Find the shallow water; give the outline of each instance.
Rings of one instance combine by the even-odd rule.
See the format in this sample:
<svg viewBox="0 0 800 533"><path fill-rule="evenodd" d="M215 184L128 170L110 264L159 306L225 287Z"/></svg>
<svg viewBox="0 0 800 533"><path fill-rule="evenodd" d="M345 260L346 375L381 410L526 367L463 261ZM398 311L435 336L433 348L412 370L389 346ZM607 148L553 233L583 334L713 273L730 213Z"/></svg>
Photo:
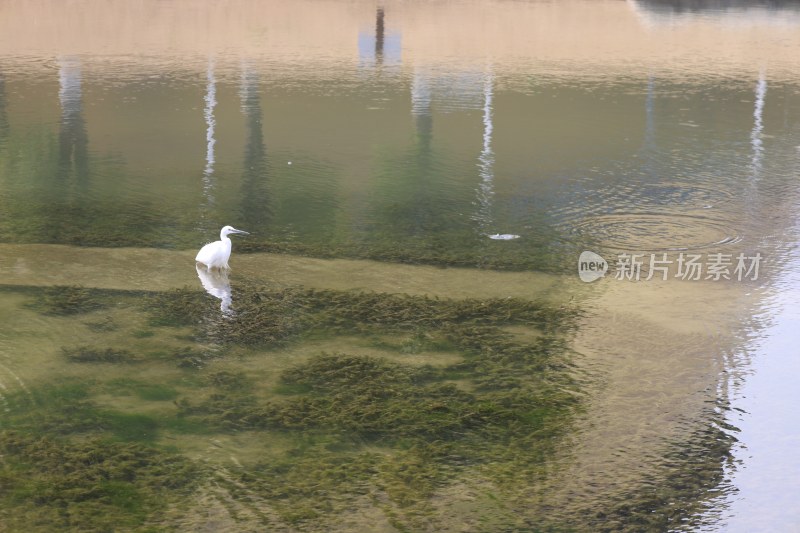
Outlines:
<svg viewBox="0 0 800 533"><path fill-rule="evenodd" d="M42 530L85 529L119 523L131 528L274 530L533 530L789 530L799 524L789 502L797 488L790 475L797 436L789 382L796 315L797 165L800 154L800 11L794 3L641 1L497 2L225 2L211 6L187 2L108 2L86 9L42 0L6 2L0 10L0 348L0 422L5 452L1 520L14 531L36 516ZM110 486L85 469L50 478L17 455L41 453L28 438L50 443L69 459L98 437L120 465L136 445L154 453L136 480L110 474ZM227 277L194 268L194 253L228 223L252 234L236 237ZM726 278L680 279L678 260L697 254L707 267L715 254L730 254ZM605 279L583 284L574 270L584 249L610 262ZM621 254L639 254L646 264L637 282L619 279ZM181 484L165 488L157 481L160 465L173 460L187 473ZM738 255L762 258L758 271L735 272ZM341 392L314 381L314 372L344 382ZM656 259L670 260L668 268L647 270Z"/></svg>

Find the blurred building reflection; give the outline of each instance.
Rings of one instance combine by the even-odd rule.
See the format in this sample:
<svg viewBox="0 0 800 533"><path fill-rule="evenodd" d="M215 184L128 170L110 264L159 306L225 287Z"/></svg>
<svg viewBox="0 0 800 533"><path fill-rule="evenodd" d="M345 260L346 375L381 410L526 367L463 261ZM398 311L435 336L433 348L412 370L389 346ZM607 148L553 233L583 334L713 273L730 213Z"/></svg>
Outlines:
<svg viewBox="0 0 800 533"><path fill-rule="evenodd" d="M9 126L7 114L7 101L5 85L5 76L2 70L0 70L0 150L4 147L9 131Z"/></svg>
<svg viewBox="0 0 800 533"><path fill-rule="evenodd" d="M64 181L69 181L70 176L74 176L76 183L82 187L88 186L88 137L83 116L81 61L75 57L65 57L59 59L59 98L61 110L59 137L59 170L60 178Z"/></svg>
<svg viewBox="0 0 800 533"><path fill-rule="evenodd" d="M360 63L365 67L380 67L384 65L399 65L401 61L401 46L402 42L400 33L386 31L386 9L380 5L376 10L374 32L359 31L358 36L358 50Z"/></svg>
<svg viewBox="0 0 800 533"><path fill-rule="evenodd" d="M800 24L800 3L795 0L772 0L768 1L752 0L627 0L627 3L645 25L654 26L688 22L708 14L714 14L715 23L723 25L727 23L738 26L745 24L771 24L783 26ZM743 12L747 14L747 19L742 17Z"/></svg>
<svg viewBox="0 0 800 533"><path fill-rule="evenodd" d="M271 218L271 210L268 177L268 164L262 126L261 90L260 75L254 66L249 61L242 61L240 95L241 109L245 116L246 132L246 138L244 150L242 184L242 199L241 206L243 219L248 229L254 231L264 228Z"/></svg>

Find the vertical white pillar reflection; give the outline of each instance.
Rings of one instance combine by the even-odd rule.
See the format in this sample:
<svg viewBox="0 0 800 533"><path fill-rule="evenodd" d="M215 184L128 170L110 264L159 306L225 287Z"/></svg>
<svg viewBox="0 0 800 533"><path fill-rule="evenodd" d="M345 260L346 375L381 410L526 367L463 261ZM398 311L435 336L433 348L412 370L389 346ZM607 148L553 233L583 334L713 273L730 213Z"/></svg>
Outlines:
<svg viewBox="0 0 800 533"><path fill-rule="evenodd" d="M428 78L422 74L421 69L415 67L412 82L411 93L412 115L416 117L423 115L431 115L431 90Z"/></svg>
<svg viewBox="0 0 800 533"><path fill-rule="evenodd" d="M9 126L6 108L7 108L7 103L5 87L5 80L4 73L0 69L0 150L5 145L5 141L8 136L9 130Z"/></svg>
<svg viewBox="0 0 800 533"><path fill-rule="evenodd" d="M494 165L495 159L492 147L493 121L493 88L494 78L491 69L484 79L483 96L483 126L482 149L478 159L479 173L481 180L476 190L477 204L477 212L472 218L477 221L481 235L489 235L492 224L493 226L492 208L494 192Z"/></svg>
<svg viewBox="0 0 800 533"><path fill-rule="evenodd" d="M763 130L763 115L766 92L767 92L767 84L763 70L759 76L755 91L755 102L753 115L754 119L754 124L751 133L751 139L752 153L751 166L754 179L758 178L762 167L764 152L762 136Z"/></svg>
<svg viewBox="0 0 800 533"><path fill-rule="evenodd" d="M75 115L80 113L81 107L82 90L81 85L82 77L80 60L73 57L63 57L58 60L59 68L59 100L62 112L62 121L67 122L71 120Z"/></svg>
<svg viewBox="0 0 800 533"><path fill-rule="evenodd" d="M213 58L209 58L206 76L207 81L206 88L204 114L206 126L206 163L203 174L203 187L207 205L210 206L214 204L214 198L213 194L214 184L215 146L216 142L215 135L215 131L216 121L214 112L217 104L216 93L215 63Z"/></svg>
<svg viewBox="0 0 800 533"><path fill-rule="evenodd" d="M58 59L59 71L59 101L61 109L61 118L59 136L59 165L61 178L66 180L68 176L74 176L78 184L84 186L88 184L88 137L82 113L82 67L81 60L76 57L62 57Z"/></svg>
<svg viewBox="0 0 800 533"><path fill-rule="evenodd" d="M412 115L416 121L418 163L421 171L424 167L426 173L430 168L431 162L430 158L433 129L432 94L429 73L415 67L411 90L412 106Z"/></svg>
<svg viewBox="0 0 800 533"><path fill-rule="evenodd" d="M261 75L253 61L246 59L241 62L240 85L240 108L245 117L246 135L244 148L241 187L241 198L240 207L243 220L249 230L254 232L267 227L271 219L270 194L268 177L269 173L262 121L261 88Z"/></svg>
<svg viewBox="0 0 800 533"><path fill-rule="evenodd" d="M242 112L246 115L250 115L254 107L258 107L259 91L259 87L260 81L258 72L251 61L245 60L241 63L240 86L240 105Z"/></svg>

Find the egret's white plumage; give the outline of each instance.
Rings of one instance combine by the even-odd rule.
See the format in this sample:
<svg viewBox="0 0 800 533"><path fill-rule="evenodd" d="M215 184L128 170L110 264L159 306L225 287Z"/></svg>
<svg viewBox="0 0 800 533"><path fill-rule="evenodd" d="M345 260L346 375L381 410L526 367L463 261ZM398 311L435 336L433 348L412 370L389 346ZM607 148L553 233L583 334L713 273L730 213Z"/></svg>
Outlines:
<svg viewBox="0 0 800 533"><path fill-rule="evenodd" d="M220 269L229 269L228 261L231 253L231 241L228 237L229 234L249 234L248 232L236 229L230 226L224 226L220 233L220 241L213 242L203 246L196 256L196 261L205 265L209 269L215 268Z"/></svg>

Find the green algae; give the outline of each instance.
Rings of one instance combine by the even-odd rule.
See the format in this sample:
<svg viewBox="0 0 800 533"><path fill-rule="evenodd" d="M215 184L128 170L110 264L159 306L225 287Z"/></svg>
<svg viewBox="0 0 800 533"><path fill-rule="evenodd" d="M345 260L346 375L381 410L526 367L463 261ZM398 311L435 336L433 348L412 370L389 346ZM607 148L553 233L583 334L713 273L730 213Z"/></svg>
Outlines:
<svg viewBox="0 0 800 533"><path fill-rule="evenodd" d="M223 370L211 373L207 376L207 382L211 385L221 389L242 392L248 391L252 388L252 384L245 374L242 372L232 372Z"/></svg>
<svg viewBox="0 0 800 533"><path fill-rule="evenodd" d="M332 450L322 443L293 449L282 457L258 463L247 469L238 472L238 479L253 492L273 503L282 519L291 524L297 525L309 520L325 518L326 514L338 512L347 500L370 493L372 485L372 479L376 473L377 456L373 453Z"/></svg>
<svg viewBox="0 0 800 533"><path fill-rule="evenodd" d="M142 399L148 401L171 401L178 397L179 393L175 388L166 385L156 384L146 384L137 388L136 393Z"/></svg>
<svg viewBox="0 0 800 533"><path fill-rule="evenodd" d="M243 283L237 290L233 314L221 317L217 302L185 289L159 295L149 304L151 323L191 328L196 340L275 351L290 343L357 333L373 344L401 354L451 352L462 356L448 365L410 365L355 353L312 354L283 371L267 400L239 384L243 378L217 372L208 379L217 390L203 398L181 397L176 402L182 419L225 432L279 432L301 440L324 438L327 447L322 461L308 455L274 458L283 468L264 467L248 472L241 481L270 501L287 499L287 505L277 504L279 515L290 523L324 522L323 515L343 510L343 501L365 492L358 483L338 483L314 493L299 484L300 471L286 464L307 470L319 467L321 478L339 479L339 471L349 472L344 478L356 480L369 473L371 491L384 495L383 507L397 528L416 528L432 518L431 496L453 480L477 469L485 469L481 475L501 484L523 472L531 479L539 479L558 438L568 430L573 413L581 407L570 373L570 354L564 339L574 327L579 310L513 298L448 300L428 297L352 291L320 290L291 287L278 289ZM515 324L538 331L533 342L521 342L502 328ZM267 485L289 492L279 498ZM330 447L348 451L337 455ZM369 451L377 445L383 453Z"/></svg>
<svg viewBox="0 0 800 533"><path fill-rule="evenodd" d="M94 392L90 385L82 383L69 383L63 386L44 387L33 391L37 402L35 406L11 411L9 415L9 427L52 436L62 436L94 434L103 434L124 440L135 433L128 430L124 414L101 409L93 399Z"/></svg>
<svg viewBox="0 0 800 533"><path fill-rule="evenodd" d="M43 289L39 292L36 298L29 306L33 309L45 315L56 316L66 316L91 312L106 307L106 303L98 291L77 286L55 286Z"/></svg>
<svg viewBox="0 0 800 533"><path fill-rule="evenodd" d="M207 350L200 350L190 347L183 347L171 351L169 355L169 359L175 362L177 367L184 369L201 369L207 366L209 362L222 356L222 354L218 352Z"/></svg>
<svg viewBox="0 0 800 533"><path fill-rule="evenodd" d="M358 333L370 344L404 355L424 352L461 354L454 363L442 365L412 365L357 353L312 353L283 371L267 397L252 393L253 383L242 384L243 377L219 371L209 375L209 384L218 390L200 398L183 396L176 401L180 418L225 432L275 432L302 440L322 441L312 456L305 445L284 456L271 457L270 463L241 473L240 482L271 502L284 521L317 528L355 499L370 497L399 529L426 528L435 513L429 499L460 477L479 474L499 484L524 477L540 479L560 437L568 430L573 413L580 409L580 398L570 375L570 354L564 339L574 328L579 311L514 298L449 300L417 296L288 287L277 289L245 283L238 287L233 314L221 318L217 303L184 289L161 295L149 306L153 323L192 328L194 339L275 352L289 343ZM537 330L532 342L523 342L502 329L512 324ZM312 483L302 472L316 472Z"/></svg>
<svg viewBox="0 0 800 533"><path fill-rule="evenodd" d="M216 300L196 290L178 289L154 296L148 305L152 325L163 326L193 326L198 339L252 346L280 346L293 339L321 329L333 334L376 331L415 331L422 339L428 330L459 326L493 326L521 324L550 332L565 332L574 326L577 310L573 308L556 308L537 302L513 298L446 300L421 296L298 288L272 289L252 284L244 284L238 291L233 315L220 315Z"/></svg>
<svg viewBox="0 0 800 533"><path fill-rule="evenodd" d="M304 449L285 459L292 467L252 469L241 479L259 492L267 484L283 491L279 500L287 499L287 506L277 505L282 518L292 523L319 520L324 514L342 511L348 493L352 499L363 494L382 494L382 505L397 527L414 530L433 518L430 497L453 481L477 468L485 469L484 475L501 483L507 481L504 473L525 471L531 480L541 475L556 441L568 428L572 412L580 406L572 395L555 396L529 388L518 390L468 392L451 383L442 383L442 372L432 367L404 365L374 357L324 353L283 371L277 391L283 398L261 401L248 394L216 393L200 403L184 398L178 401L181 416L229 431L258 431L290 433L301 439L325 439L325 454L321 460L319 450L312 457ZM313 468L322 469L311 484L304 477L301 484L297 477ZM270 499L276 497L271 489L262 495Z"/></svg>
<svg viewBox="0 0 800 533"><path fill-rule="evenodd" d="M440 335L434 335L422 329L419 329L409 333L397 336L393 338L385 336L375 335L370 344L370 346L383 350L396 352L400 354L419 354L425 352L452 352L456 350L456 346L446 338Z"/></svg>
<svg viewBox="0 0 800 533"><path fill-rule="evenodd" d="M159 435L159 422L154 417L143 414L123 412L106 411L100 413L104 428L108 429L116 439L127 442L155 442Z"/></svg>
<svg viewBox="0 0 800 533"><path fill-rule="evenodd" d="M580 311L517 299L455 301L415 296L294 288L275 289L246 283L236 287L233 315L221 315L218 300L188 289L151 294L96 291L95 297L146 310L153 334L121 351L168 372L164 376L149 371L146 378L102 376L111 367L98 364L69 365L86 374L81 379L32 388L35 404L10 399L13 408L4 427L69 448L102 442L115 446L138 446L168 456L198 438L225 439L248 435L265 446L246 461L212 471L203 466L210 459L179 458L197 472L190 483L155 504L150 498L159 491L115 479L84 479L97 498L70 502L71 489L56 478L51 485L46 473L36 473L28 485L0 469L12 492L0 492L0 502L30 518L32 511L24 497L14 499L8 494L27 495L52 485L65 492L58 505L44 501L40 529L109 530L107 516L114 516L120 528L171 528L162 516L167 501L177 515L199 487L217 487L235 502L262 502L270 511L255 513L261 526L319 531L334 529L337 518L362 507L376 510L396 529L406 531L447 529L439 512L443 496L463 485L481 485L494 497L481 496L488 523L530 530L557 530L564 524L533 516L525 507L557 467L552 460L583 403L579 384L571 377L574 369L568 340ZM673 465L680 472L669 491L592 510L573 524L597 530L605 518L616 524L656 524L650 513L662 513L664 502L696 487L689 484L695 463L681 463L676 456ZM103 361L110 340L142 328L117 322L117 328L96 328L99 347L68 348L62 354L93 354L83 362L123 364L128 356ZM346 351L326 353L310 346L334 339L362 339ZM281 357L279 371L272 372L270 359ZM9 522L11 530L23 530L20 522ZM287 346L297 361L284 359ZM359 347L380 347L365 355ZM509 329L536 333L529 335L512 334ZM711 469L704 484L716 480Z"/></svg>
<svg viewBox="0 0 800 533"><path fill-rule="evenodd" d="M112 332L119 329L119 325L114 321L112 317L108 316L100 320L87 322L85 324L91 332L100 333Z"/></svg>
<svg viewBox="0 0 800 533"><path fill-rule="evenodd" d="M113 379L107 382L104 387L110 394L117 395L136 395L141 399L147 401L170 401L175 399L180 394L174 387L163 383L152 383L125 377Z"/></svg>
<svg viewBox="0 0 800 533"><path fill-rule="evenodd" d="M101 349L88 346L80 346L78 347L63 347L62 352L65 358L71 362L80 363L125 363L127 364L141 362L141 358L137 356L128 350L109 348Z"/></svg>
<svg viewBox="0 0 800 533"><path fill-rule="evenodd" d="M201 322L206 314L210 303L214 301L211 297L204 293L196 290L180 289L155 294L151 296L147 306L150 317L150 324L154 326L170 326L174 327L195 325Z"/></svg>
<svg viewBox="0 0 800 533"><path fill-rule="evenodd" d="M151 383L129 378L115 378L107 381L66 378L61 383L43 385L31 390L33 402L16 401L6 415L6 422L3 426L25 431L32 434L56 437L80 438L95 437L111 441L157 443L164 434L208 434L210 427L198 420L191 420L178 416L172 402L180 395L177 389L165 383ZM158 402L166 407L157 411L140 412L113 408L98 400L100 394L109 394L116 397L125 396L134 396L145 402Z"/></svg>
<svg viewBox="0 0 800 533"><path fill-rule="evenodd" d="M0 466L0 519L10 531L55 530L104 531L140 527L166 508L167 503L188 496L200 475L200 469L180 456L137 444L112 442L94 439L81 442L75 442L12 431L1 431L0 436L0 452L4 456Z"/></svg>

